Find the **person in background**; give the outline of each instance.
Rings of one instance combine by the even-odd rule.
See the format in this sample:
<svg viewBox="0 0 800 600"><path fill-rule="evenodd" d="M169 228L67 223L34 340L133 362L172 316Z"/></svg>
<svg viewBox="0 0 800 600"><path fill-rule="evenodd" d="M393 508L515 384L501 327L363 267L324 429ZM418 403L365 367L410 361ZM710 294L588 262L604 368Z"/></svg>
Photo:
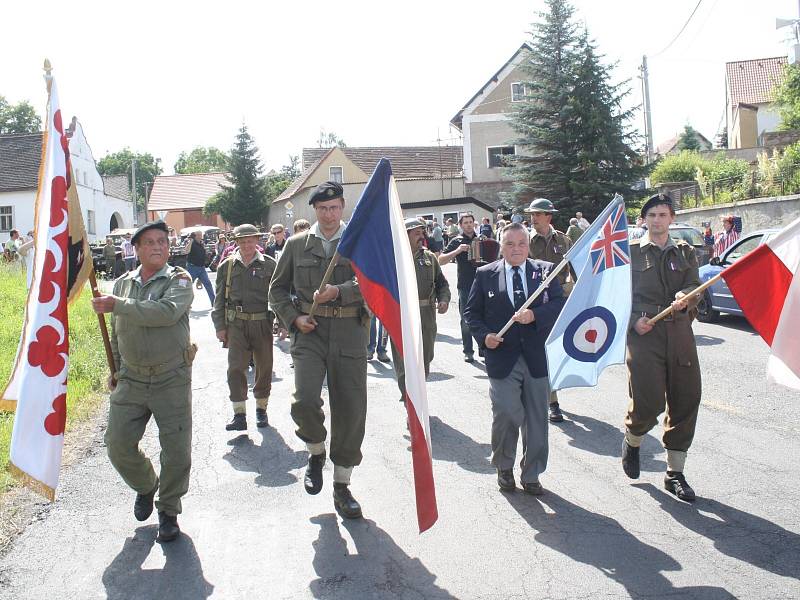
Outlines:
<svg viewBox="0 0 800 600"><path fill-rule="evenodd" d="M374 355L377 349L377 357L380 362L385 363L392 362L386 351L387 337L387 332L380 321L373 315L370 322L369 341L367 348L367 361L373 360Z"/></svg>
<svg viewBox="0 0 800 600"><path fill-rule="evenodd" d="M430 234L430 241L429 250L435 254L438 257L443 249L444 245L444 238L442 229L435 218L432 225L432 230Z"/></svg>
<svg viewBox="0 0 800 600"><path fill-rule="evenodd" d="M305 219L297 219L293 224L293 233L296 234L301 233L310 229L312 225Z"/></svg>
<svg viewBox="0 0 800 600"><path fill-rule="evenodd" d="M16 261L18 258L18 249L21 243L20 240L20 235L17 229L11 229L9 239L4 246L4 251L5 259L9 262Z"/></svg>
<svg viewBox="0 0 800 600"><path fill-rule="evenodd" d="M707 246L713 246L714 242L714 236L710 226L710 222L706 222L704 225L704 231L703 235L704 239L704 244Z"/></svg>
<svg viewBox="0 0 800 600"><path fill-rule="evenodd" d="M713 254L714 257L719 257L731 246L738 240L740 236L739 233L734 226L734 219L733 215L726 215L721 218L723 227L723 231L718 233L714 243Z"/></svg>
<svg viewBox="0 0 800 600"><path fill-rule="evenodd" d="M580 212L576 212L575 216L578 222L578 226L584 231L589 228L590 224L588 220L584 218L582 212L578 211Z"/></svg>
<svg viewBox="0 0 800 600"><path fill-rule="evenodd" d="M170 249L176 247L179 245L179 239L173 227L169 227L168 237Z"/></svg>
<svg viewBox="0 0 800 600"><path fill-rule="evenodd" d="M106 267L106 277L110 276L116 278L117 274L116 269L116 247L113 242L114 241L109 235L106 239L106 244L103 246L102 253Z"/></svg>
<svg viewBox="0 0 800 600"><path fill-rule="evenodd" d="M29 231L26 238L18 248L18 252L24 261L26 272L26 286L29 290L32 281L33 269L33 261L35 253L34 242L34 231Z"/></svg>
<svg viewBox="0 0 800 600"><path fill-rule="evenodd" d="M212 306L214 305L215 295L213 288L206 271L206 251L203 242L203 234L199 231L191 233L188 244L185 249L187 253L187 263L186 268L193 279L197 279L205 288Z"/></svg>
<svg viewBox="0 0 800 600"><path fill-rule="evenodd" d="M570 218L570 224L566 232L567 237L569 237L573 244L575 243L582 234L583 230L579 227L577 218Z"/></svg>
<svg viewBox="0 0 800 600"><path fill-rule="evenodd" d="M503 229L506 225L507 224L505 220L501 219L497 221L496 228L496 239L500 244L502 241L502 233Z"/></svg>
<svg viewBox="0 0 800 600"><path fill-rule="evenodd" d="M131 237L130 233L126 233L121 244L122 255L125 268L127 272L133 271L136 265L136 252L134 246L131 242Z"/></svg>
<svg viewBox="0 0 800 600"><path fill-rule="evenodd" d="M490 221L488 217L484 217L480 226L479 235L486 238L492 238L493 240L494 234Z"/></svg>
<svg viewBox="0 0 800 600"><path fill-rule="evenodd" d="M448 245L452 239L459 235L459 226L454 222L451 217L448 221L447 231L448 239Z"/></svg>
<svg viewBox="0 0 800 600"><path fill-rule="evenodd" d="M277 261L286 244L286 232L284 226L280 222L272 225L270 230L273 242L267 245L265 253L273 258Z"/></svg>

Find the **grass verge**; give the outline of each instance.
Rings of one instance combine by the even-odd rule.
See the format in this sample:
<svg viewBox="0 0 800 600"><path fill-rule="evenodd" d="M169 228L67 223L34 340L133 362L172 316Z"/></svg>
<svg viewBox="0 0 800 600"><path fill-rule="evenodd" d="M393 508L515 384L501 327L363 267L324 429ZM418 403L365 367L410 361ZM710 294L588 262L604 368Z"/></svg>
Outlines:
<svg viewBox="0 0 800 600"><path fill-rule="evenodd" d="M67 401L67 437L72 427L92 415L103 399L105 382L108 372L97 318L91 308L90 301L91 295L87 288L73 305L69 307L70 343ZM5 386L11 373L21 333L27 294L24 269L20 269L16 265L0 264L0 392ZM0 494L15 484L7 469L14 413L0 412Z"/></svg>

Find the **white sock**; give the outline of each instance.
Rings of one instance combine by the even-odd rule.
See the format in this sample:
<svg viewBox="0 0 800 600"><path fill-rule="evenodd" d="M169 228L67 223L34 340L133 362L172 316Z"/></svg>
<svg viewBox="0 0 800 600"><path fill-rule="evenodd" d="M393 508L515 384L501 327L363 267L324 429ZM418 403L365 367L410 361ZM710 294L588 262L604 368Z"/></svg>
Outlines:
<svg viewBox="0 0 800 600"><path fill-rule="evenodd" d="M343 484L349 485L353 467L343 467L338 465L334 465L333 482Z"/></svg>
<svg viewBox="0 0 800 600"><path fill-rule="evenodd" d="M246 414L246 401L238 401L236 402L232 402L234 414Z"/></svg>
<svg viewBox="0 0 800 600"><path fill-rule="evenodd" d="M640 447L644 436L638 436L633 434L626 429L625 432L625 439L627 443L630 447Z"/></svg>
<svg viewBox="0 0 800 600"><path fill-rule="evenodd" d="M687 451L680 451L667 449L667 470L675 472L683 472L687 455Z"/></svg>
<svg viewBox="0 0 800 600"><path fill-rule="evenodd" d="M325 446L325 441L317 443L313 443L307 442L306 444L308 452L312 455L316 455L325 454L326 451Z"/></svg>

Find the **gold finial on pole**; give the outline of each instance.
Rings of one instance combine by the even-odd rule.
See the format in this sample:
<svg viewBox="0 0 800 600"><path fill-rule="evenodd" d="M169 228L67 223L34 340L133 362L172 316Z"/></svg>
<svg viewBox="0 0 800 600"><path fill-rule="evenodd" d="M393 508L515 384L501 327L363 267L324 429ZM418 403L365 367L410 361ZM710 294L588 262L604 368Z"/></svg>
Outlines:
<svg viewBox="0 0 800 600"><path fill-rule="evenodd" d="M45 78L48 95L50 94L52 82L52 73L51 75L52 67L50 61L46 58L43 65L43 69L45 72L44 78Z"/></svg>

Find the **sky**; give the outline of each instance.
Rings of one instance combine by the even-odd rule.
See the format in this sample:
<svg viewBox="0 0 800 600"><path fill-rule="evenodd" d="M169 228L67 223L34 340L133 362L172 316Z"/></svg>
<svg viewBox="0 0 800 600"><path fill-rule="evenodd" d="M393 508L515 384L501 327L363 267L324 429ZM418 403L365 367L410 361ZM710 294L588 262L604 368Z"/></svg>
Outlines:
<svg viewBox="0 0 800 600"><path fill-rule="evenodd" d="M0 93L11 102L29 100L42 115L47 101L41 67L46 56L53 66L64 113L79 118L96 159L126 147L158 156L165 173L171 173L178 154L201 145L229 150L243 121L253 136L267 170L279 168L304 147L314 147L321 129L338 134L349 146L383 146L461 144L460 134L448 122L529 37L544 1L405 0L401 3L349 0L335 3L316 0L285 2L142 0L135 2L4 2L0 57ZM641 104L640 63L648 55L654 140L656 145L680 132L688 122L712 141L724 121L725 95L724 62L786 55L788 29L776 31L775 18L798 18L798 0L704 0L678 40L669 46L695 7L698 0L574 0L575 20L588 28L607 64L614 63L613 81L630 80L632 104ZM643 119L640 112L633 124L641 130Z"/></svg>

